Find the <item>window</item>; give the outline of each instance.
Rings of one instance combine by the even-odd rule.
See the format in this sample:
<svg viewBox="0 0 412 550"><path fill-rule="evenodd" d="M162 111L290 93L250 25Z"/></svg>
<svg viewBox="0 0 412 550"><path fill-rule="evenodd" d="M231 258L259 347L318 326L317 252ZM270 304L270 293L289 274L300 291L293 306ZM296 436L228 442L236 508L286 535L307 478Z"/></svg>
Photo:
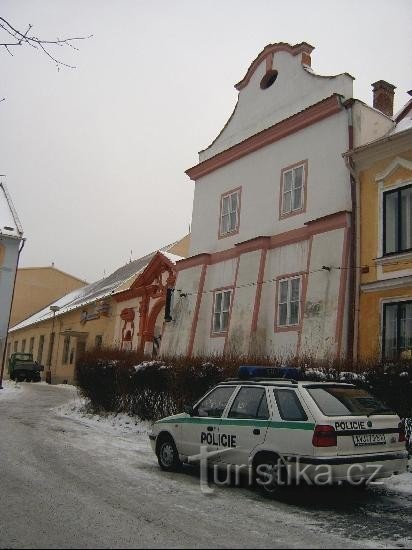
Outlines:
<svg viewBox="0 0 412 550"><path fill-rule="evenodd" d="M232 289L228 290L216 291L214 295L213 324L213 333L222 333L227 332L229 323L230 308L231 304L232 294Z"/></svg>
<svg viewBox="0 0 412 550"><path fill-rule="evenodd" d="M234 389L233 385L228 387L219 387L214 390L204 399L200 403L196 408L196 412L197 416L204 417L209 417L220 418L222 415L230 398L233 393Z"/></svg>
<svg viewBox="0 0 412 550"><path fill-rule="evenodd" d="M399 358L404 351L412 350L412 301L403 301L403 302L383 304L383 336L382 340L383 348L383 357L386 359Z"/></svg>
<svg viewBox="0 0 412 550"><path fill-rule="evenodd" d="M69 361L70 341L70 336L65 336L64 338L63 349L62 364L67 365Z"/></svg>
<svg viewBox="0 0 412 550"><path fill-rule="evenodd" d="M289 169L287 168L282 171L281 194L281 217L286 216L303 211L305 206L305 194L306 190L305 188L306 184L305 180L306 174L305 163L304 163Z"/></svg>
<svg viewBox="0 0 412 550"><path fill-rule="evenodd" d="M300 318L300 306L301 284L301 276L280 280L278 284L278 327L284 327L298 325Z"/></svg>
<svg viewBox="0 0 412 550"><path fill-rule="evenodd" d="M243 387L238 393L231 408L229 415L230 418L249 419L257 419L266 420L269 418L269 414L265 388Z"/></svg>
<svg viewBox="0 0 412 550"><path fill-rule="evenodd" d="M11 352L11 345L10 341L7 345L7 358L10 358Z"/></svg>
<svg viewBox="0 0 412 550"><path fill-rule="evenodd" d="M35 339L36 338L32 337L30 339L29 349L29 353L33 354L34 348Z"/></svg>
<svg viewBox="0 0 412 550"><path fill-rule="evenodd" d="M388 254L404 252L412 249L412 185L384 193L384 208L383 253Z"/></svg>
<svg viewBox="0 0 412 550"><path fill-rule="evenodd" d="M221 202L220 227L219 236L222 237L227 236L237 232L239 228L240 200L240 189L228 193L221 196Z"/></svg>
<svg viewBox="0 0 412 550"><path fill-rule="evenodd" d="M18 341L15 341L13 345L14 346L13 351L15 353L19 352L18 351Z"/></svg>
<svg viewBox="0 0 412 550"><path fill-rule="evenodd" d="M102 335L96 335L95 340L95 348L98 349L98 350L102 348L102 345L103 339Z"/></svg>
<svg viewBox="0 0 412 550"><path fill-rule="evenodd" d="M323 414L327 416L362 416L367 415L373 412L376 414L382 413L391 414L393 412L374 397L364 390L356 388L346 387L307 387L307 390Z"/></svg>
<svg viewBox="0 0 412 550"><path fill-rule="evenodd" d="M52 363L53 350L55 337L55 332L51 333L50 338L48 353L47 362L47 366L49 366L50 367Z"/></svg>
<svg viewBox="0 0 412 550"><path fill-rule="evenodd" d="M21 352L24 353L25 353L26 345L26 339L23 339L21 345Z"/></svg>
<svg viewBox="0 0 412 550"><path fill-rule="evenodd" d="M39 339L38 351L37 356L37 362L41 364L42 362L43 357L43 353L45 337L44 335L41 335Z"/></svg>
<svg viewBox="0 0 412 550"><path fill-rule="evenodd" d="M294 390L274 390L276 400L280 416L283 420L292 421L307 421L308 419L306 414Z"/></svg>

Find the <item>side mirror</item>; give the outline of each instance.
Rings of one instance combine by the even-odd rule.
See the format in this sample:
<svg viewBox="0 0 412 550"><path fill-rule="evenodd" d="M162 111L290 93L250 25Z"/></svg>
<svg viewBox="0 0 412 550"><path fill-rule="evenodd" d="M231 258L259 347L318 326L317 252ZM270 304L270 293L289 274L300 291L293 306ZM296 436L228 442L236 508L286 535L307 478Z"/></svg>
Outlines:
<svg viewBox="0 0 412 550"><path fill-rule="evenodd" d="M190 415L191 417L194 416L194 411L193 406L189 405L185 405L183 408L183 410L185 413Z"/></svg>

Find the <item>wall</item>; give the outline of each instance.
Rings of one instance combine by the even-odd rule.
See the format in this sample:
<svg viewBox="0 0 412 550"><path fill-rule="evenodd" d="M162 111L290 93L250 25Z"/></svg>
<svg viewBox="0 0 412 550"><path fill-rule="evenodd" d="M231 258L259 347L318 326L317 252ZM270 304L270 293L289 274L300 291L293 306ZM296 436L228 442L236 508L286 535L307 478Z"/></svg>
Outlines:
<svg viewBox="0 0 412 550"><path fill-rule="evenodd" d="M12 327L70 292L86 285L87 283L79 279L52 267L41 267L39 268L19 268L17 274L15 296L14 296L11 320L10 326Z"/></svg>
<svg viewBox="0 0 412 550"><path fill-rule="evenodd" d="M29 351L30 340L33 336L35 340L34 349L34 359L37 360L39 341L42 334L45 338L44 347L41 362L45 367L44 378L48 369L47 362L51 331L56 333L52 363L52 383L74 383L75 379L74 366L77 358L76 349L78 341L84 339L86 343L86 351L95 348L95 339L98 335L103 337L103 346L112 346L114 334L114 304L112 300L109 316L89 321L84 324L80 323L82 311L92 309L94 305L72 311L60 316L56 316L53 329L53 323L51 319L17 331L12 331L9 335L9 341L11 345L11 352L14 352L14 343L18 341L18 351L21 351L21 340L26 339L26 351ZM61 333L66 331L77 333L78 337L72 336L70 342L70 354L73 349L73 359L70 364L62 365L64 337Z"/></svg>
<svg viewBox="0 0 412 550"><path fill-rule="evenodd" d="M18 259L20 239L12 238L0 234L0 362L3 355L4 347L8 328L8 324L13 290L14 282Z"/></svg>
<svg viewBox="0 0 412 550"><path fill-rule="evenodd" d="M227 249L239 243L260 235L273 235L301 227L306 222L339 211L351 209L349 175L342 155L348 148L347 112L343 110L332 116L216 170L195 182L195 188L190 255ZM279 220L279 208L281 177L282 169L308 158L307 200L306 213ZM222 239L218 239L221 194L241 186L241 205L239 233Z"/></svg>

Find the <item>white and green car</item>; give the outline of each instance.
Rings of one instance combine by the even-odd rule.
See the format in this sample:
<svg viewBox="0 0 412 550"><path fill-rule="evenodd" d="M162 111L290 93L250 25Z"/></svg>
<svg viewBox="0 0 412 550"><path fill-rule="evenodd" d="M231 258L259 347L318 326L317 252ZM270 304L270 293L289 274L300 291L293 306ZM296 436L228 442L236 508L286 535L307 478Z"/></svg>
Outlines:
<svg viewBox="0 0 412 550"><path fill-rule="evenodd" d="M184 463L195 462L206 456L209 464L221 469L248 469L255 481L266 476L268 471L277 472L270 480L271 486L299 481L320 484L349 482L356 486L407 471L408 458L404 431L399 417L367 392L350 384L301 381L252 377L248 379L234 379L221 383L210 391L192 407L185 407L185 412L156 422L149 437L161 469L169 471L178 469Z"/></svg>

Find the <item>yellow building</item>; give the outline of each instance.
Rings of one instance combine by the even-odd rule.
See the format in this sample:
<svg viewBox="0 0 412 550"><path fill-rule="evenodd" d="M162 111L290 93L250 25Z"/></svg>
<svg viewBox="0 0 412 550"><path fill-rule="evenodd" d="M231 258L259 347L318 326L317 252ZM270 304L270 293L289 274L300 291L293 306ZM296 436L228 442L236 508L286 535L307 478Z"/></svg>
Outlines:
<svg viewBox="0 0 412 550"><path fill-rule="evenodd" d="M58 299L72 291L85 286L87 282L57 269L53 266L38 267L19 268L17 272L16 283L10 322L10 327L14 326Z"/></svg>
<svg viewBox="0 0 412 550"><path fill-rule="evenodd" d="M352 172L357 184L357 203L356 214L358 228L356 244L357 254L357 285L358 289L355 320L355 339L359 359L381 358L390 360L409 355L412 349L412 98L394 118L393 128L383 137L365 146L355 149L347 154L352 166Z"/></svg>
<svg viewBox="0 0 412 550"><path fill-rule="evenodd" d="M118 300L129 290L133 288L134 283L162 252L168 256L180 259L180 255L187 254L188 240L186 238L178 242L163 248L161 252L155 251L137 260L132 261L102 280L73 291L13 327L9 332L6 358L16 352L28 352L33 354L35 360L44 365L44 379L53 383L74 383L76 359L84 352L96 348L118 345L118 334L123 308L119 308ZM148 309L148 319L152 318L151 311ZM140 342L136 341L136 347L127 349L137 349Z"/></svg>

